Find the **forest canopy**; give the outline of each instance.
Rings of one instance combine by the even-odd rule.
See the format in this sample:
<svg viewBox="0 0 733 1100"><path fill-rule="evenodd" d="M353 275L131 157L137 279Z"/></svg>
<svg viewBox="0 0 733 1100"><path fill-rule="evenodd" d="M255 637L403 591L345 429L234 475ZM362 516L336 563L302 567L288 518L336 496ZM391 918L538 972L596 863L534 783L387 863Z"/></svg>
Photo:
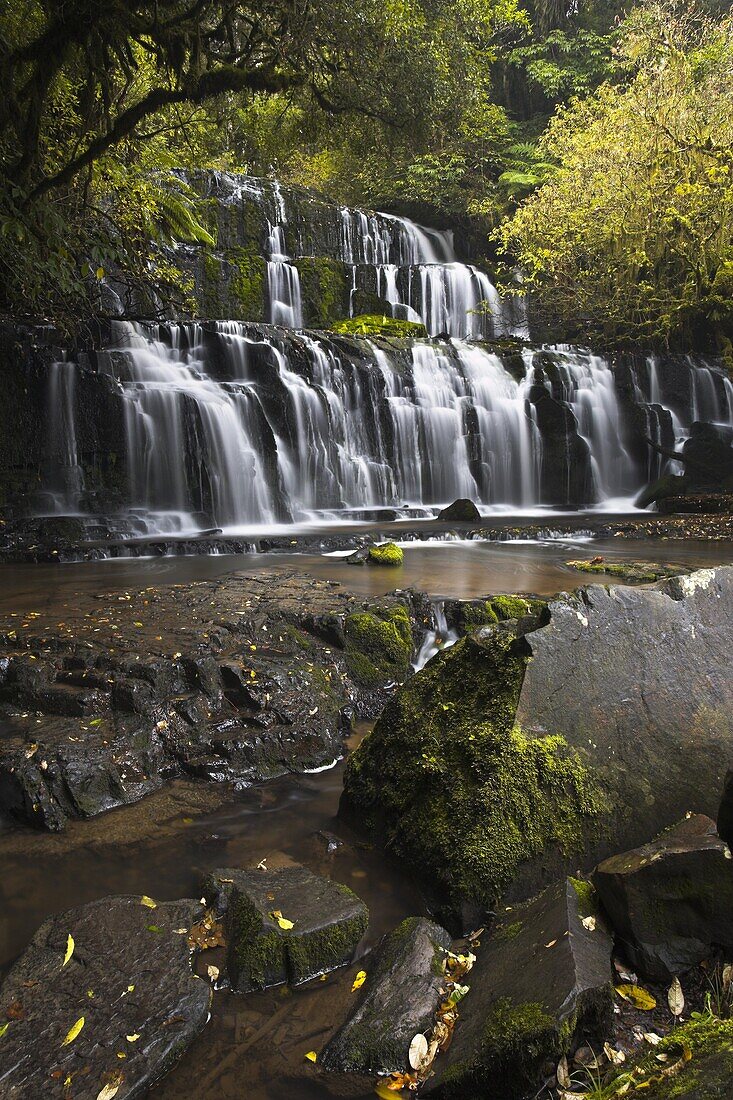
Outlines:
<svg viewBox="0 0 733 1100"><path fill-rule="evenodd" d="M726 340L730 287L729 170L732 100L729 15L649 3L629 9L601 0L567 6L565 0L69 0L31 0L0 11L0 228L1 310L8 315L50 319L68 331L99 307L98 285L111 267L126 281L157 290L175 308L187 309L185 285L160 240L213 242L201 219L197 198L176 168L215 168L267 176L320 191L338 201L405 213L438 225L469 225L489 265L504 264L508 292L531 291L539 313L569 335L666 339L710 324Z"/></svg>

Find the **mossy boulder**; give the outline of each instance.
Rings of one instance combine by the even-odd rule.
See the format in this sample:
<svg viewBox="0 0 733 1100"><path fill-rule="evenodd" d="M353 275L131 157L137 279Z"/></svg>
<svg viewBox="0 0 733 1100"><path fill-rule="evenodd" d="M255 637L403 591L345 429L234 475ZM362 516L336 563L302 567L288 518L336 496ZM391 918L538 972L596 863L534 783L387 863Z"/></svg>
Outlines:
<svg viewBox="0 0 733 1100"><path fill-rule="evenodd" d="M555 1062L582 1038L599 1049L610 1028L613 1013L612 938L599 916L590 926L583 923L584 891L579 894L573 881L563 879L531 902L510 911L478 953L478 959L468 977L469 991L460 1006L460 1016L448 1054L435 1062L436 1077L427 1084L427 1092L448 1100L500 1095L508 1100L521 1100L535 1093L542 1080L545 1062ZM508 927L513 934L501 934Z"/></svg>
<svg viewBox="0 0 733 1100"><path fill-rule="evenodd" d="M457 499L457 500L439 512L437 518L440 520L448 522L472 522L479 521L481 517L478 509L474 502L466 498Z"/></svg>
<svg viewBox="0 0 733 1100"><path fill-rule="evenodd" d="M220 869L211 873L204 888L207 900L215 902L223 915L227 946L227 970L232 987L241 992L287 983L297 985L349 962L368 925L368 908L348 887L317 876L302 866L294 865L271 871L260 870Z"/></svg>
<svg viewBox="0 0 733 1100"><path fill-rule="evenodd" d="M447 622L461 633L468 633L477 628L504 621L517 620L520 632L524 633L540 625L548 602L541 599L507 594L476 600L455 600L445 601L444 608Z"/></svg>
<svg viewBox="0 0 733 1100"><path fill-rule="evenodd" d="M602 558L595 558L590 560L571 560L566 562L567 566L581 572L595 574L601 574L615 577L630 583L653 583L665 578L683 575L687 570L681 566L663 565L658 563L642 561L631 561L617 562L607 561Z"/></svg>
<svg viewBox="0 0 733 1100"><path fill-rule="evenodd" d="M400 567L403 563L404 557L402 548L393 543L390 542L370 547L367 558L367 564L371 565L391 567Z"/></svg>
<svg viewBox="0 0 733 1100"><path fill-rule="evenodd" d="M432 1026L443 986L445 953L451 948L451 939L446 930L428 919L412 917L405 920L382 940L375 959L369 966L367 979L358 1004L346 1022L325 1048L321 1063L325 1069L360 1074L372 1074L402 1071L407 1067L410 1042L416 1033L428 1031Z"/></svg>
<svg viewBox="0 0 733 1100"><path fill-rule="evenodd" d="M348 671L356 684L363 688L382 686L387 682L403 680L409 674L413 644L411 620L405 607L386 607L350 614L344 622L345 658Z"/></svg>
<svg viewBox="0 0 733 1100"><path fill-rule="evenodd" d="M689 1021L675 1029L631 1068L626 1067L609 1083L600 1100L610 1100L622 1094L621 1089L629 1085L623 1095L630 1100L730 1100L733 1077L733 1019L718 1019L709 1013L695 1014ZM660 1064L659 1055L666 1056L666 1061Z"/></svg>
<svg viewBox="0 0 733 1100"><path fill-rule="evenodd" d="M728 845L716 834L714 821L702 815L692 815L640 848L612 857L602 862L593 873L593 882L630 962L646 978L665 982L691 968L710 956L715 948L722 948L727 959L733 951L733 863Z"/></svg>
<svg viewBox="0 0 733 1100"><path fill-rule="evenodd" d="M398 692L366 739L348 761L340 811L383 840L391 853L407 861L416 872L444 893L490 904L508 888L521 863L555 845L569 856L582 844L583 826L598 819L604 800L590 769L558 734L529 740L515 724L515 713L530 650L509 624L483 630L439 654Z"/></svg>
<svg viewBox="0 0 733 1100"><path fill-rule="evenodd" d="M336 334L350 336L383 337L402 339L418 339L427 337L427 330L423 324L377 314L366 314L336 323L331 326L331 330Z"/></svg>

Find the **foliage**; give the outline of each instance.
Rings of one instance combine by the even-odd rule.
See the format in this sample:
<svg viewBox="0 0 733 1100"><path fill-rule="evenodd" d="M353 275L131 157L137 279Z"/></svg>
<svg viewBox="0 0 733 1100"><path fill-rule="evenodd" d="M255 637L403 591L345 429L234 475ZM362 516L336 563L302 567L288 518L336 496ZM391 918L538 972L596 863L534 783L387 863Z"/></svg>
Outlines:
<svg viewBox="0 0 733 1100"><path fill-rule="evenodd" d="M605 83L591 96L558 112L539 145L545 157L560 166L500 230L499 237L511 264L518 263L525 275L521 292L532 292L544 317L555 319L565 332L600 339L691 339L710 329L725 343L733 325L733 220L733 23L729 15L715 22L709 17L656 4L633 11L622 31L619 59L628 74L622 84Z"/></svg>

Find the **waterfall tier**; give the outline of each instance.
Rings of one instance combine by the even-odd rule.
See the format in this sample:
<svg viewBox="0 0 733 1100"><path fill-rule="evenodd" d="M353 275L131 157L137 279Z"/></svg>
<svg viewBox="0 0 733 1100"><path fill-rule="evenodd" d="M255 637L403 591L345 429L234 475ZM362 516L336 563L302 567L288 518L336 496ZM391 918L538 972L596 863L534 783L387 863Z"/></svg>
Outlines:
<svg viewBox="0 0 733 1100"><path fill-rule="evenodd" d="M218 527L231 531L254 525L342 517L380 509L424 509L428 515L457 497L469 497L485 509L528 510L540 505L579 507L632 496L665 462L645 442L646 434L670 447L685 436L694 417L733 425L733 385L713 368L676 360L666 365L644 359L613 368L604 358L569 348L527 350L504 357L467 341L371 341L233 322L152 325L115 322L108 346L96 354L93 367L63 363L50 373L49 413L57 465L74 465L82 449L75 438L73 371L106 379L124 424L124 485L119 506L148 517L150 529L164 530ZM57 512L64 509L56 486L72 485L74 512L80 498L77 470L57 471L48 482Z"/></svg>

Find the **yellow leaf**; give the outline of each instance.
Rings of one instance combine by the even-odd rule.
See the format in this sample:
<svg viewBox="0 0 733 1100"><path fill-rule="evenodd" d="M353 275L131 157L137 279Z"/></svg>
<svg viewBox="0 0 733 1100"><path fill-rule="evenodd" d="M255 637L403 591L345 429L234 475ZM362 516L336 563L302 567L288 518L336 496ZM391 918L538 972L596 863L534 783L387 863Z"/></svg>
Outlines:
<svg viewBox="0 0 733 1100"><path fill-rule="evenodd" d="M84 1027L85 1019L82 1015L75 1023L68 1032L61 1045L64 1046L69 1044L74 1041Z"/></svg>
<svg viewBox="0 0 733 1100"><path fill-rule="evenodd" d="M126 1053L119 1051L121 1052L117 1052L117 1058L122 1060L127 1058L125 1057L127 1057Z"/></svg>
<svg viewBox="0 0 733 1100"><path fill-rule="evenodd" d="M112 1100L117 1094L121 1086L120 1082L116 1083L110 1083L104 1086L97 1096L96 1100Z"/></svg>
<svg viewBox="0 0 733 1100"><path fill-rule="evenodd" d="M275 920L281 929L286 930L292 929L294 927L294 923L283 916L279 910L275 910L270 913L271 918Z"/></svg>
<svg viewBox="0 0 733 1100"><path fill-rule="evenodd" d="M141 905L153 909L157 908L157 903L153 899L146 895L141 896Z"/></svg>
<svg viewBox="0 0 733 1100"><path fill-rule="evenodd" d="M96 270L96 276L98 280L104 279L105 271L103 267L99 266Z"/></svg>
<svg viewBox="0 0 733 1100"><path fill-rule="evenodd" d="M644 989L636 985L628 984L624 984L616 987L616 991L621 997L629 1002L636 1008L645 1011L650 1011L656 1007L656 1001L652 995Z"/></svg>
<svg viewBox="0 0 733 1100"><path fill-rule="evenodd" d="M74 952L75 942L71 934L68 934L67 944L65 956L63 962L62 967L66 966L70 960Z"/></svg>
<svg viewBox="0 0 733 1100"><path fill-rule="evenodd" d="M126 1035L126 1040L131 1043L138 1041L140 1037L140 1033L134 1033L136 1034Z"/></svg>
<svg viewBox="0 0 733 1100"><path fill-rule="evenodd" d="M352 987L352 992L358 990L364 983L367 977L367 973L361 969L357 974L354 980Z"/></svg>
<svg viewBox="0 0 733 1100"><path fill-rule="evenodd" d="M317 1053L314 1051L310 1051L305 1054L304 1058L314 1063L317 1061Z"/></svg>
<svg viewBox="0 0 733 1100"><path fill-rule="evenodd" d="M8 1029L10 1025L8 1021L6 1023L0 1026L0 1039L4 1036Z"/></svg>

